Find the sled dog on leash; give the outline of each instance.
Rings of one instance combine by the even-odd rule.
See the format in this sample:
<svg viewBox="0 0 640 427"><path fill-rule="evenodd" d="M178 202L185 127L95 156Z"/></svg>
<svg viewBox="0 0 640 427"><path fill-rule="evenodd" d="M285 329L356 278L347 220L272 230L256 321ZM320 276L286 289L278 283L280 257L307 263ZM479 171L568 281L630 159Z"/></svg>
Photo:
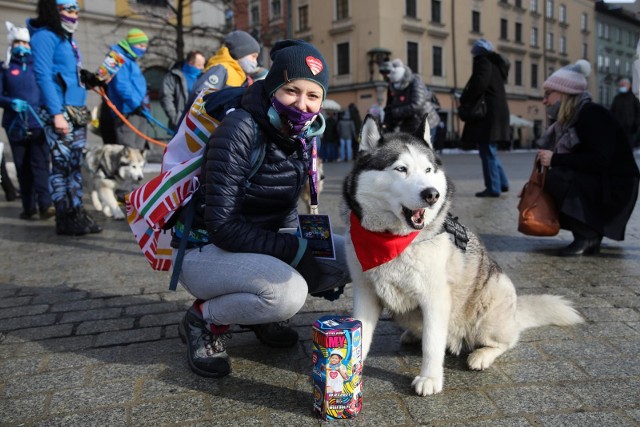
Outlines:
<svg viewBox="0 0 640 427"><path fill-rule="evenodd" d="M145 153L138 149L126 147L121 145L107 144L98 148L90 149L85 155L85 167L90 172L91 190L91 197L94 208L108 217L112 217L117 220L125 219L124 211L119 207L115 192L119 189L130 190L133 184L142 181L144 177Z"/></svg>
<svg viewBox="0 0 640 427"><path fill-rule="evenodd" d="M370 115L366 117L363 127L359 154L352 172L344 179L343 194L348 210L348 229L345 240L349 267L354 286L354 304L353 317L362 321L362 356L364 360L369 352L376 324L383 308L387 308L397 323L405 329L400 340L404 343L421 342L422 356L421 370L412 383L415 393L423 396L441 392L443 387L443 365L446 348L455 355L469 351L467 362L471 370L483 370L489 367L497 357L514 346L524 329L545 325L570 325L580 323L583 319L564 297L550 295L528 295L518 297L511 281L489 254L476 236L449 214L453 188L440 160L435 153L429 137L429 127L425 119L415 135L400 133L382 135L379 125Z"/></svg>

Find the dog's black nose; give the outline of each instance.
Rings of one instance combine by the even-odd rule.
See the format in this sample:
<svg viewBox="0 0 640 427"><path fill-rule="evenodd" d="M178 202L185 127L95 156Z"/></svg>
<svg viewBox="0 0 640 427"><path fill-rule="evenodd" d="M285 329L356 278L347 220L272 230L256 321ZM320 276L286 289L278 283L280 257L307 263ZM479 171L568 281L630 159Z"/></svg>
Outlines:
<svg viewBox="0 0 640 427"><path fill-rule="evenodd" d="M421 197L430 205L431 205L435 204L438 200L440 195L438 191L438 190L433 187L429 187L421 192Z"/></svg>

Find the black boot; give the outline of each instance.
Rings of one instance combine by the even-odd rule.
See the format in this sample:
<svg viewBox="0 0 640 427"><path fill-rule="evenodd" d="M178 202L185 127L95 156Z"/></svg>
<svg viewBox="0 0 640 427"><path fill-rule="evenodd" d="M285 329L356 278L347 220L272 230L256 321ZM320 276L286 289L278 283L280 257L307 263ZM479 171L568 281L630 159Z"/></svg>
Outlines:
<svg viewBox="0 0 640 427"><path fill-rule="evenodd" d="M85 209L81 206L76 208L77 214L78 219L87 227L90 233L99 233L103 231L102 227L91 217Z"/></svg>
<svg viewBox="0 0 640 427"><path fill-rule="evenodd" d="M185 315L179 326L179 333L181 338L187 345L187 353L189 365L193 372L201 376L218 378L228 375L231 371L231 361L226 352L225 339L230 336L227 331L229 327L215 327L218 329L215 334L204 320L199 310L195 306L191 306Z"/></svg>
<svg viewBox="0 0 640 427"><path fill-rule="evenodd" d="M564 248L560 249L558 255L566 257L574 256L589 255L593 255L598 254L600 250L600 246L602 238L601 237L591 238L576 238L571 244Z"/></svg>
<svg viewBox="0 0 640 427"><path fill-rule="evenodd" d="M77 219L77 213L75 209L70 209L66 210L62 209L56 209L56 233L60 235L69 235L73 236L82 235L89 233L89 229Z"/></svg>
<svg viewBox="0 0 640 427"><path fill-rule="evenodd" d="M286 324L289 322L273 322L275 323L270 323L255 325L239 325L243 328L252 330L258 339L264 344L271 347L280 348L293 347L298 341L299 337L297 332Z"/></svg>

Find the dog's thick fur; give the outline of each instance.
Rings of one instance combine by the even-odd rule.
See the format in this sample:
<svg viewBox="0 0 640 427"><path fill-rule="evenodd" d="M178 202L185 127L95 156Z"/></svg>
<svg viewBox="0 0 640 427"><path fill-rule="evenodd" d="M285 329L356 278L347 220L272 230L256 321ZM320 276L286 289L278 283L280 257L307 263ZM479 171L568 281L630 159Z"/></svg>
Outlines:
<svg viewBox="0 0 640 427"><path fill-rule="evenodd" d="M105 216L120 220L125 219L125 214L118 204L115 191L119 189L130 190L133 184L142 181L144 177L145 153L137 149L118 145L108 144L97 148L91 149L85 155L85 166L90 175L91 191L91 198L95 209L102 212Z"/></svg>
<svg viewBox="0 0 640 427"><path fill-rule="evenodd" d="M354 286L354 317L362 321L363 339L363 360L368 354L377 322L383 308L387 308L405 331L401 338L403 343L422 341L422 367L412 384L416 393L423 396L440 392L443 387L443 364L446 349L457 355L470 350L467 362L470 369L481 370L488 368L497 357L516 344L520 333L527 328L551 324L568 325L582 322L581 316L561 296L545 295L531 295L518 297L511 281L487 252L475 234L467 231L468 243L465 251L457 246L452 235L442 229L450 207L453 188L430 142L428 125L425 121L415 135L401 133L382 136L379 125L368 115L364 123L358 160L344 184L344 196L347 207L358 217L363 228L370 231L404 235L420 230L414 241L396 258L364 272L356 255L350 231L346 236L347 257Z"/></svg>

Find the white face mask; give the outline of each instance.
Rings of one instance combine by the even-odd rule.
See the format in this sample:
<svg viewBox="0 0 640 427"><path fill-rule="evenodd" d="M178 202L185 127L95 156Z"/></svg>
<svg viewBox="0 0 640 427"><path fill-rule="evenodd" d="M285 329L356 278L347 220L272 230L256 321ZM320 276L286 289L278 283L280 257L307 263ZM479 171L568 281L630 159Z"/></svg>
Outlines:
<svg viewBox="0 0 640 427"><path fill-rule="evenodd" d="M243 70L246 74L250 74L254 73L257 69L258 65L257 60L256 60L249 56L244 57L237 60Z"/></svg>
<svg viewBox="0 0 640 427"><path fill-rule="evenodd" d="M405 73L405 68L403 67L394 67L391 71L389 75L389 79L391 83L396 83L401 81Z"/></svg>
<svg viewBox="0 0 640 427"><path fill-rule="evenodd" d="M78 22L77 18L73 18L64 16L61 16L61 25L63 29L69 33L73 33L77 30Z"/></svg>

